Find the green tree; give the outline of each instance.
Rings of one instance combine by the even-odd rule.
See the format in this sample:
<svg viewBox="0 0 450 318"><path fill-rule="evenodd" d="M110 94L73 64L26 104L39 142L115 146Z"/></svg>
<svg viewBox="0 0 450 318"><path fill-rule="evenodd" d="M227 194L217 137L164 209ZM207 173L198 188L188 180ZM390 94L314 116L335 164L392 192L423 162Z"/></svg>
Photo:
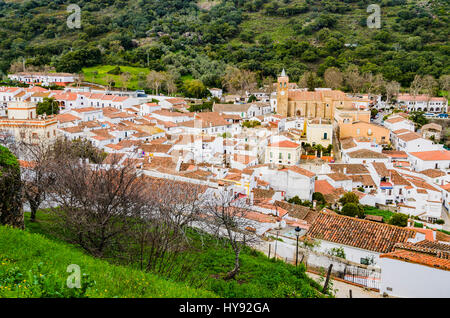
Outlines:
<svg viewBox="0 0 450 318"><path fill-rule="evenodd" d="M339 201L342 205L346 205L348 203L352 203L359 204L359 199L357 195L355 193L351 192L346 192L339 200Z"/></svg>
<svg viewBox="0 0 450 318"><path fill-rule="evenodd" d="M202 98L207 97L209 92L205 85L204 85L202 81L193 79L194 80L188 80L184 82L183 86L183 90L185 94L187 97L196 98Z"/></svg>
<svg viewBox="0 0 450 318"><path fill-rule="evenodd" d="M302 200L297 196L295 196L291 198L288 201L288 203L299 205L302 205Z"/></svg>
<svg viewBox="0 0 450 318"><path fill-rule="evenodd" d="M326 202L326 201L322 193L318 192L314 192L312 198L314 200L315 200L321 204L325 204Z"/></svg>
<svg viewBox="0 0 450 318"><path fill-rule="evenodd" d="M409 119L415 123L416 123L419 128L428 123L430 121L424 116L424 112L414 111L410 113Z"/></svg>
<svg viewBox="0 0 450 318"><path fill-rule="evenodd" d="M59 104L53 97L47 98L46 96L43 100L43 102L39 102L37 105L37 114L40 115L46 114L49 115L58 114L59 112Z"/></svg>
<svg viewBox="0 0 450 318"><path fill-rule="evenodd" d="M22 207L22 184L21 180L20 167L17 159L7 147L0 146L0 225L9 225L15 227L24 228L24 219Z"/></svg>
<svg viewBox="0 0 450 318"><path fill-rule="evenodd" d="M340 214L348 216L355 217L363 218L364 216L364 210L362 206L358 204L354 203L346 203L342 209L340 213Z"/></svg>
<svg viewBox="0 0 450 318"><path fill-rule="evenodd" d="M400 213L395 213L389 220L388 222L389 224L398 226L402 227L406 227L408 222L408 215Z"/></svg>

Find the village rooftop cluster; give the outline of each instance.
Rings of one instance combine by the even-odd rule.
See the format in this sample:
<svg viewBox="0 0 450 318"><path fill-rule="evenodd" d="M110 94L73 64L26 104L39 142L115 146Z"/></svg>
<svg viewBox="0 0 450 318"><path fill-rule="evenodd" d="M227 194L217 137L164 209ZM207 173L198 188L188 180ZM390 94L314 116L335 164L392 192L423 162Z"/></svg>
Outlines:
<svg viewBox="0 0 450 318"><path fill-rule="evenodd" d="M289 82L289 77L283 69L272 91L262 90L239 95L223 95L222 89L210 88L211 95L221 101L214 103L212 111L189 112L190 106L202 101L178 97L144 95L128 91L106 91L68 85L75 81L72 74L14 74L10 78L30 84L56 84L66 86L65 90L50 90L41 86L17 87L0 87L0 128L3 137L9 136L15 140L53 140L62 136L70 140L85 139L108 154L102 165L106 168L115 159L120 158L119 163L131 162L143 175L206 186L217 191L224 189L232 192L235 198L247 198L250 211L246 216L253 224L248 230L263 238L277 256L288 261L295 260L297 234L302 239L313 239L320 242L309 258L309 265L326 268L332 263L337 274L347 267L365 270L369 273L361 280L350 273L344 274L343 279L375 289L381 294L402 297L439 297L450 294L450 236L438 230L448 229L450 152L437 142L441 137L443 127L434 123L423 126L419 131L407 114L413 111L424 111L434 116L447 113L448 101L444 98L425 96L397 95L396 113L389 112L386 119L371 117L371 109L390 109L380 96L359 94L353 95L325 88L309 91ZM342 210L341 197L350 191L358 196L360 204L409 215L408 226L400 227L384 223L381 217L368 216L364 219L340 215L336 211ZM37 115L36 105L51 97L59 103L59 115ZM312 196L317 192L322 193L328 206L321 209ZM312 205L304 206L286 202L295 197ZM344 250L345 260L330 254L330 250ZM249 96L254 96L256 100L247 103ZM413 224L423 224L420 229ZM22 161L23 169L28 165Z"/></svg>

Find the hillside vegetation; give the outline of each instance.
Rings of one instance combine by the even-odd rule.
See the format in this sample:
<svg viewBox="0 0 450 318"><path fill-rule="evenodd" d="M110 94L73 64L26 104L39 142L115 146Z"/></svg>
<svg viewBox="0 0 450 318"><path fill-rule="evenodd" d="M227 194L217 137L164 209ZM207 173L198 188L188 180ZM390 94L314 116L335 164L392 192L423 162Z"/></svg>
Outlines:
<svg viewBox="0 0 450 318"><path fill-rule="evenodd" d="M103 297L107 298L116 297L216 297L212 292L191 288L185 284L170 282L154 275L122 266L112 265L102 260L96 259L83 253L75 248L63 243L52 241L39 234L32 234L21 230L0 226L0 297ZM67 287L66 281L70 274L65 271L70 264L76 264L80 266L82 276L81 281L82 289L71 289Z"/></svg>
<svg viewBox="0 0 450 318"><path fill-rule="evenodd" d="M192 245L191 253L195 253L196 267L185 274L185 282L175 281L170 278L165 278L140 270L138 265L111 258L108 262L87 255L73 245L62 242L59 228L54 226L54 220L51 212L39 211L37 216L38 222L30 222L30 213L25 213L26 232L0 226L0 251L0 286L7 286L0 290L0 297L50 297L54 291L56 296L67 297L194 297L254 298L289 297L309 298L324 297L319 284L306 276L304 264L297 267L280 261L270 260L260 252L247 248L242 251L241 260L241 271L234 280L224 280L223 276L234 263L234 254L227 244L208 236L198 237L195 231L190 234ZM68 274L65 268L70 264L79 264L83 273L87 274L86 282L97 282L83 291L64 288ZM36 279L44 280L35 283ZM195 284L195 289L190 284ZM34 290L31 294L30 289Z"/></svg>
<svg viewBox="0 0 450 318"><path fill-rule="evenodd" d="M219 86L227 65L232 65L258 73L259 81L269 76L275 77L284 66L294 82L307 70L316 71L320 77L329 66L343 70L354 63L363 72L380 73L389 81L397 81L407 88L416 74L429 74L437 78L450 73L448 36L449 32L448 14L449 2L445 0L422 1L416 0L383 0L374 2L381 6L381 29L370 29L366 26L367 8L374 1L362 0L230 0L217 1L171 0L161 1L139 0L56 0L0 1L0 69L5 73L12 64L25 58L28 68L42 68L46 65L55 67L57 71L80 72L85 67L100 65L124 65L147 68L158 71L167 71L179 78L187 76L202 80L206 86ZM66 11L68 3L77 3L81 8L82 18L81 29L68 29L66 22L69 15Z"/></svg>

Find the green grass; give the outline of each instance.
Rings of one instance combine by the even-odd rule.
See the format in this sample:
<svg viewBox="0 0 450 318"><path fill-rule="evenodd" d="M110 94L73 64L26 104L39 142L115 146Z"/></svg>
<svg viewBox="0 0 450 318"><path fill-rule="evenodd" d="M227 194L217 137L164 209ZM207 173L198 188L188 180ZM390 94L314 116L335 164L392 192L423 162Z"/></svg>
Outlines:
<svg viewBox="0 0 450 318"><path fill-rule="evenodd" d="M223 241L219 241L210 236L204 235L202 240L197 232L192 230L189 234L193 247L191 254L196 258L196 265L191 273L186 275L186 282L192 277L199 277L204 281L200 290L194 289L194 295L208 292L212 295L226 298L235 297L242 298L293 297L325 297L319 291L322 287L306 275L304 265L297 267L280 261L270 260L262 253L246 247L241 254L241 270L235 280L224 281L223 277L234 267L234 253ZM39 211L37 215L37 222L29 222L29 213L25 213L26 231L39 234L39 237L45 236L53 240L58 240L54 234L52 226L53 219L47 211ZM129 264L128 267L118 267L125 270L142 275L152 275L136 270L132 270L133 264ZM105 268L100 271L105 273L111 269ZM82 250L76 252L83 255ZM77 248L71 247L72 252ZM133 295L131 290L128 295ZM129 283L133 285L136 281ZM105 287L106 290L112 287Z"/></svg>
<svg viewBox="0 0 450 318"><path fill-rule="evenodd" d="M386 210L382 210L372 207L365 207L364 210L365 214L369 215L382 216L385 223L387 223L394 213L390 211Z"/></svg>
<svg viewBox="0 0 450 318"><path fill-rule="evenodd" d="M216 297L210 292L191 288L181 283L169 282L155 275L126 267L113 265L107 262L87 255L67 244L54 241L47 238L40 234L32 234L26 231L0 226L0 287L0 297L90 297L94 298L125 297L146 297L151 298L174 297ZM80 265L81 273L88 275L82 277L83 289L70 289L65 285L70 273L65 272L70 264ZM90 281L90 287L85 285Z"/></svg>
<svg viewBox="0 0 450 318"><path fill-rule="evenodd" d="M127 72L131 74L131 77L128 83L124 83L120 75L112 75L107 73L117 66L109 65L102 65L104 66L99 66L83 68L84 81L107 86L107 76L111 76L115 82L115 87L126 88L132 90L143 89L138 86L140 72L146 76L150 71L148 68L135 67L127 66L120 66L123 73Z"/></svg>

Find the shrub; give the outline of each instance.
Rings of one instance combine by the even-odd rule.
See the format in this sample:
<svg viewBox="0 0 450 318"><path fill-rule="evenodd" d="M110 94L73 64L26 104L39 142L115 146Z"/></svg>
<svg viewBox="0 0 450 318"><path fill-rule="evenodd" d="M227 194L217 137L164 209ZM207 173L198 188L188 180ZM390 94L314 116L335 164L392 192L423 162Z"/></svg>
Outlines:
<svg viewBox="0 0 450 318"><path fill-rule="evenodd" d="M348 216L355 217L363 218L364 216L364 210L362 206L358 204L354 203L349 203L345 204L341 212L341 214Z"/></svg>
<svg viewBox="0 0 450 318"><path fill-rule="evenodd" d="M340 248L331 248L327 253L330 255L345 259L346 257L344 250L342 247L338 247Z"/></svg>
<svg viewBox="0 0 450 318"><path fill-rule="evenodd" d="M113 75L118 75L122 74L122 71L120 67L118 66L116 66L116 67L106 73Z"/></svg>
<svg viewBox="0 0 450 318"><path fill-rule="evenodd" d="M19 164L16 157L12 154L8 148L0 146L0 225L10 225L16 227L23 227L24 218L22 208L22 185Z"/></svg>
<svg viewBox="0 0 450 318"><path fill-rule="evenodd" d="M392 225L394 225L402 227L406 227L407 225L408 220L408 216L404 214L400 213L395 213L390 219L388 223Z"/></svg>

